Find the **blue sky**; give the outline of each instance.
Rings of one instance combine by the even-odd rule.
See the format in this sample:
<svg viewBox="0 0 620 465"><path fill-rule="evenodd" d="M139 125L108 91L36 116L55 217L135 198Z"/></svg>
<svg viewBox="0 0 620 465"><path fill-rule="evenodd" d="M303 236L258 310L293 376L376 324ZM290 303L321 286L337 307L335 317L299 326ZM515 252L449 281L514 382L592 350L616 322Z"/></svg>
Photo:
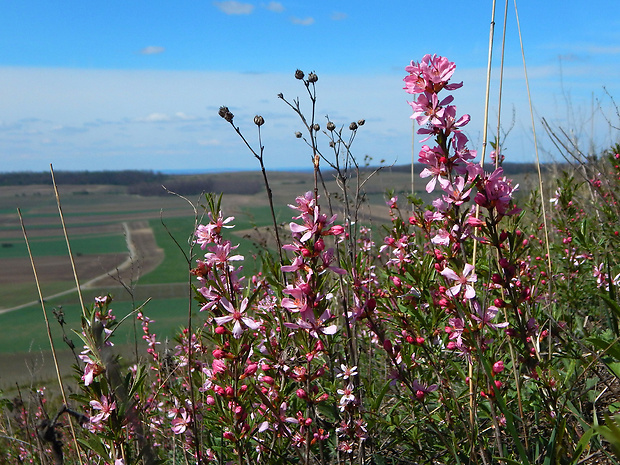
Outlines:
<svg viewBox="0 0 620 465"><path fill-rule="evenodd" d="M251 121L256 113L264 115L263 138L267 168L276 169L309 167L309 151L293 134L302 127L292 112L275 96L281 92L289 99L299 96L306 110L305 89L292 76L297 68L319 74L317 120L324 125L326 114L339 126L361 118L367 119L352 149L355 155L400 164L411 160L411 111L402 87L403 67L427 53L444 55L457 64L455 79L465 86L454 94L459 113L473 116L467 130L473 149L481 145L491 1L447 2L431 9L429 2L311 1L109 1L105 2L22 0L4 3L0 19L0 171L47 170L51 162L56 169L126 169L187 170L254 169L258 167L230 126L216 115L220 104L229 106L246 137L253 142L257 133ZM598 149L618 140L618 131L608 125L620 126L609 94L620 100L620 8L616 0L591 0L586 8L582 2L548 0L518 4L536 120L542 117L571 132L586 150L593 143ZM513 1L509 4L502 118L504 131L513 126L505 142L508 161L533 161L534 149ZM497 85L504 2L497 2L493 83L491 97L491 129L497 126ZM543 161L559 157L540 126L537 130Z"/></svg>

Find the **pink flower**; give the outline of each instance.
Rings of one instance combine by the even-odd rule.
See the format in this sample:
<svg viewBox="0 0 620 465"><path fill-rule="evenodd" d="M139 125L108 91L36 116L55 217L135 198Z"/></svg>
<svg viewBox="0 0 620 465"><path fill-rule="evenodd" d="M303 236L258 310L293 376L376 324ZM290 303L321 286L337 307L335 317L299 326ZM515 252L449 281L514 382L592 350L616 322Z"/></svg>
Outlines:
<svg viewBox="0 0 620 465"><path fill-rule="evenodd" d="M419 162L429 166L424 168L420 174L421 179L422 178L432 177L431 178L426 187L426 191L429 193L433 191L438 180L442 188L447 186L450 182L447 178L447 169L445 165L447 158L439 147L435 147L432 149L426 145L424 145L419 152Z"/></svg>
<svg viewBox="0 0 620 465"><path fill-rule="evenodd" d="M223 218L221 211L218 214L217 219L213 219L211 212L207 213L211 221L208 225L198 225L195 235L197 238L196 243L200 245L203 250L208 243L219 242L221 230L223 228L233 228L234 226L227 226L227 224L234 220L234 217Z"/></svg>
<svg viewBox="0 0 620 465"><path fill-rule="evenodd" d="M184 433L191 422L191 418L189 414L183 407L178 410L179 416L172 420L172 431L176 434L180 434Z"/></svg>
<svg viewBox="0 0 620 465"><path fill-rule="evenodd" d="M490 209L495 208L500 215L511 215L519 213L521 210L517 208L508 211L514 192L518 189L518 185L513 187L503 174L503 168L500 167L485 179L484 191L478 192L474 199L475 203L485 208Z"/></svg>
<svg viewBox="0 0 620 465"><path fill-rule="evenodd" d="M510 324L508 322L498 323L495 324L490 321L494 319L498 312L498 308L494 306L489 306L485 312L479 303L475 304L477 315L472 313L471 318L480 323L481 327L488 326L494 329L497 329L506 327Z"/></svg>
<svg viewBox="0 0 620 465"><path fill-rule="evenodd" d="M308 191L302 196L298 196L295 200L298 206L288 205L290 208L295 209L299 211L303 214L307 214L313 212L316 205L316 200L312 192ZM295 218L297 219L301 218L301 215Z"/></svg>
<svg viewBox="0 0 620 465"><path fill-rule="evenodd" d="M212 363L212 374L215 375L226 371L226 364L223 360L219 359L215 359Z"/></svg>
<svg viewBox="0 0 620 465"><path fill-rule="evenodd" d="M239 246L231 246L231 242L227 241L223 244L215 244L207 249L211 252L205 254L205 261L208 266L212 266L220 264L224 264L230 261L236 261L245 259L242 255L230 255L231 250L235 249Z"/></svg>
<svg viewBox="0 0 620 465"><path fill-rule="evenodd" d="M323 267L324 269L328 269L332 271L337 274L341 275L348 274L345 270L332 264L335 260L335 255L334 250L335 249L331 248L326 251L322 253L320 257L322 261Z"/></svg>
<svg viewBox="0 0 620 465"><path fill-rule="evenodd" d="M455 180L451 183L449 183L445 186L441 186L447 195L442 196L443 200L448 203L452 203L455 205L461 205L468 199L472 189L470 188L465 191L465 180L462 176L457 176Z"/></svg>
<svg viewBox="0 0 620 465"><path fill-rule="evenodd" d="M91 357L91 353L90 349L86 348L79 356L80 359L86 363L83 374L82 379L84 382L85 386L89 386L94 380L94 377L103 372L104 368L100 365Z"/></svg>
<svg viewBox="0 0 620 465"><path fill-rule="evenodd" d="M458 130L469 123L470 119L470 115L463 115L457 121L456 116L456 107L452 105L448 105L442 113L438 115L434 124L437 128L445 131L445 135L447 136L452 133L461 138L461 145L467 138Z"/></svg>
<svg viewBox="0 0 620 465"><path fill-rule="evenodd" d="M465 329L464 326L464 321L460 318L450 318L448 322L451 326L446 327L446 332L449 333L449 338L454 344L454 348L463 348L462 335Z"/></svg>
<svg viewBox="0 0 620 465"><path fill-rule="evenodd" d="M291 296L282 299L281 306L292 312L300 312L302 317L307 320L314 321L314 314L311 307L309 307L306 293L299 287L294 287L288 284L287 288L283 289L283 293Z"/></svg>
<svg viewBox="0 0 620 465"><path fill-rule="evenodd" d="M466 264L462 274L458 274L450 268L445 268L440 274L448 279L456 282L457 283L446 291L446 295L453 297L457 295L460 291L462 286L465 286L465 298L470 299L474 298L476 294L474 287L470 283L477 282L477 276L474 271L474 267L470 264Z"/></svg>
<svg viewBox="0 0 620 465"><path fill-rule="evenodd" d="M338 331L338 327L334 324L325 327L324 323L332 318L332 316L328 309L319 317L317 322L312 312L311 317L304 320L298 318L297 323L285 322L284 326L290 329L297 330L299 329L308 331L308 332L312 337L319 338L318 334L334 335Z"/></svg>
<svg viewBox="0 0 620 465"><path fill-rule="evenodd" d="M357 375L357 366L355 366L349 367L343 364L342 363L340 367L342 371L335 376L338 378L342 377L345 380Z"/></svg>
<svg viewBox="0 0 620 465"><path fill-rule="evenodd" d="M413 94L425 92L438 92L444 87L449 90L453 90L462 86L462 83L448 85L447 83L452 76L456 67L455 63L450 61L444 57L434 55L426 54L419 63L412 62L404 70L410 74L404 78L406 92Z"/></svg>
<svg viewBox="0 0 620 465"><path fill-rule="evenodd" d="M337 393L342 396L339 403L339 407L342 412L347 405L355 401L355 396L353 393L353 387L350 383L343 389L337 389Z"/></svg>
<svg viewBox="0 0 620 465"><path fill-rule="evenodd" d="M234 325L232 333L235 338L240 338L244 330L242 323L248 328L255 330L259 328L260 324L251 318L242 316L246 309L248 304L248 299L244 297L239 310L235 309L227 299L222 298L220 302L226 311L227 311L231 314L214 318L218 325L223 325L231 321L234 321Z"/></svg>
<svg viewBox="0 0 620 465"><path fill-rule="evenodd" d="M411 385L412 388L415 392L416 398L419 400L423 400L423 399L427 393L433 392L438 389L438 385L434 384L427 387L419 383L418 381L414 380Z"/></svg>
<svg viewBox="0 0 620 465"><path fill-rule="evenodd" d="M110 404L107 396L102 396L100 401L91 400L90 404L92 408L99 411L98 414L90 418L90 423L95 424L106 420L110 415L112 411L116 409L116 405L115 401Z"/></svg>
<svg viewBox="0 0 620 465"><path fill-rule="evenodd" d="M430 122L432 124L439 122L439 118L441 118L445 110L444 106L452 102L454 97L450 95L440 102L439 101L436 93L429 94L425 92L420 95L415 102L409 102L414 112L410 118L415 119L421 127Z"/></svg>

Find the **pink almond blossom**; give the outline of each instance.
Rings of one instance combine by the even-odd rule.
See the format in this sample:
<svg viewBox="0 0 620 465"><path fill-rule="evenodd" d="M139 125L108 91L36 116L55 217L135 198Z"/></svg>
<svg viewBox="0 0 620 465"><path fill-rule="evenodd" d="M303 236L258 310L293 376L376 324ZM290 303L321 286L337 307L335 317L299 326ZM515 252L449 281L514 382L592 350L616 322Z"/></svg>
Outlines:
<svg viewBox="0 0 620 465"><path fill-rule="evenodd" d="M242 301L239 310L235 309L229 301L222 297L221 303L225 310L231 314L215 318L216 323L221 326L231 321L234 321L234 325L232 333L235 338L240 338L244 330L243 325L250 329L255 330L259 328L260 324L250 317L243 316L243 313L246 311L248 303L248 299L246 298Z"/></svg>
<svg viewBox="0 0 620 465"><path fill-rule="evenodd" d="M461 290L462 286L465 286L465 298L470 299L474 298L476 294L474 287L470 284L477 281L477 276L474 270L474 266L470 264L465 264L462 274L458 274L453 270L449 268L445 268L440 274L448 279L456 282L456 284L451 287L446 291L446 295L453 297L457 295Z"/></svg>

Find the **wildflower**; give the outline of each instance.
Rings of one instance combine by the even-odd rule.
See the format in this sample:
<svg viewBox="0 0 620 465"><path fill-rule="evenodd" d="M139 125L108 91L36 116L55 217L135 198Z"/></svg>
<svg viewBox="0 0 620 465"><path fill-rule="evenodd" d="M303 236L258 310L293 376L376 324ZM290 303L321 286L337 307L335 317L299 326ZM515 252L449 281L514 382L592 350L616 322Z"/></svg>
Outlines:
<svg viewBox="0 0 620 465"><path fill-rule="evenodd" d="M350 442L346 441L340 441L338 445L338 450L342 452L347 452L345 453L351 454L353 451L353 446Z"/></svg>
<svg viewBox="0 0 620 465"><path fill-rule="evenodd" d="M282 292L291 296L282 299L281 306L292 312L300 312L303 319L310 321L314 321L315 317L311 307L308 304L308 299L306 294L301 287L293 287L292 285L288 285Z"/></svg>
<svg viewBox="0 0 620 465"><path fill-rule="evenodd" d="M233 335L236 339L240 338L244 330L242 324L243 323L248 328L255 330L259 328L260 324L251 318L243 316L242 315L246 310L248 303L248 299L244 297L239 310L235 309L229 301L222 297L221 303L225 310L231 314L214 318L219 326L234 320Z"/></svg>
<svg viewBox="0 0 620 465"><path fill-rule="evenodd" d="M84 369L84 373L82 376L85 386L89 386L94 380L94 377L103 372L104 368L95 361L91 355L90 349L86 348L78 357L87 364Z"/></svg>
<svg viewBox="0 0 620 465"><path fill-rule="evenodd" d="M482 309L482 306L477 302L475 302L474 305L477 314L472 314L471 317L480 324L481 327L488 326L494 329L497 329L507 327L509 323L508 322L498 323L491 323L491 320L493 320L497 314L499 310L496 306L489 306L486 311Z"/></svg>
<svg viewBox="0 0 620 465"><path fill-rule="evenodd" d="M284 326L290 329L298 330L299 329L306 330L312 337L319 338L318 333L329 335L333 335L337 332L338 328L335 324L327 326L323 325L324 322L332 318L332 316L328 309L320 316L318 321L314 318L314 314L312 313L312 318L304 320L298 318L297 323L285 322Z"/></svg>
<svg viewBox="0 0 620 465"><path fill-rule="evenodd" d="M504 175L501 167L496 170L484 180L484 190L479 191L474 198L475 203L485 208L491 209L495 208L500 215L513 215L522 211L516 207L508 211L514 192L518 189L518 185L513 187Z"/></svg>
<svg viewBox="0 0 620 465"><path fill-rule="evenodd" d="M460 318L450 318L448 322L450 326L447 326L445 330L449 335L449 339L452 340L452 344L449 344L450 348L454 349L459 348L459 349L463 348L462 335L465 330L464 325L464 321Z"/></svg>
<svg viewBox="0 0 620 465"><path fill-rule="evenodd" d="M191 418L189 414L183 407L178 410L179 416L172 420L171 425L172 423L172 431L176 434L180 434L184 433L191 422Z"/></svg>
<svg viewBox="0 0 620 465"><path fill-rule="evenodd" d="M412 94L421 93L425 91L434 92L438 92L443 88L450 90L454 90L462 86L462 83L456 84L448 84L449 79L451 78L455 70L456 66L454 62L450 62L447 58L435 55L426 54L419 63L413 62L404 69L410 74L404 78L405 84L405 91Z"/></svg>
<svg viewBox="0 0 620 465"><path fill-rule="evenodd" d="M208 248L209 253L205 254L205 262L207 266L213 266L219 264L224 264L230 261L236 261L245 259L242 255L230 255L231 250L235 249L239 246L231 246L231 242L227 241L223 244L216 244Z"/></svg>
<svg viewBox="0 0 620 465"><path fill-rule="evenodd" d="M469 193L470 195L472 188L465 190L465 180L462 176L457 176L455 180L451 183L442 186L443 190L448 194L442 196L444 201L449 204L460 205L469 199Z"/></svg>
<svg viewBox="0 0 620 465"><path fill-rule="evenodd" d="M95 424L106 420L110 415L112 411L116 409L116 403L115 401L110 404L107 396L103 395L99 401L93 400L89 402L92 408L99 411L98 414L90 418L90 423Z"/></svg>
<svg viewBox="0 0 620 465"><path fill-rule="evenodd" d="M350 383L343 389L337 389L337 393L342 396L339 402L339 409L343 412L347 405L355 401L355 396L353 393L353 387Z"/></svg>
<svg viewBox="0 0 620 465"><path fill-rule="evenodd" d="M466 264L462 274L458 274L450 268L445 268L440 274L446 278L456 282L457 283L446 291L446 295L452 297L457 295L463 286L465 286L465 298L470 299L474 298L476 294L474 287L470 283L477 282L477 276L474 271L474 266L470 264Z"/></svg>
<svg viewBox="0 0 620 465"><path fill-rule="evenodd" d="M342 378L346 380L352 377L357 375L357 366L355 366L349 367L344 364L341 364L340 369L341 367L341 372L336 375L337 378Z"/></svg>
<svg viewBox="0 0 620 465"><path fill-rule="evenodd" d="M448 160L441 148L437 147L431 148L426 145L423 145L419 153L419 162L427 165L420 174L421 179L422 178L432 177L426 185L426 191L429 193L434 190L437 182L439 182L442 188L447 187L449 183L447 177L447 169L445 165Z"/></svg>
<svg viewBox="0 0 620 465"><path fill-rule="evenodd" d="M412 389L415 391L415 395L418 400L423 400L426 394L436 391L439 385L433 384L427 387L419 383L418 381L414 380L411 384Z"/></svg>

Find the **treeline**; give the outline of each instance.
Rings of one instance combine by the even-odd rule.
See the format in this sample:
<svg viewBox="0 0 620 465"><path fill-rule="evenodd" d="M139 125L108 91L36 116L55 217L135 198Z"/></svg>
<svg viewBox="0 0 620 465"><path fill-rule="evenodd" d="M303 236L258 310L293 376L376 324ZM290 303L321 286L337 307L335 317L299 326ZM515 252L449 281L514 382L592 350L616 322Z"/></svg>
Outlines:
<svg viewBox="0 0 620 465"><path fill-rule="evenodd" d="M209 192L229 194L250 195L259 193L262 189L262 184L259 179L254 180L250 179L244 179L243 182L236 182L230 179L220 179L212 177L208 175L202 176L170 176L162 182L141 182L128 186L127 192L131 194L146 196L168 195L168 191L184 196L201 194L203 192Z"/></svg>
<svg viewBox="0 0 620 465"><path fill-rule="evenodd" d="M163 182L170 176L157 172L142 170L125 170L121 171L55 171L54 175L57 185L89 185L102 184L111 185L128 186L138 182L144 182L148 183L155 182ZM12 172L10 173L0 173L0 186L37 185L52 185L52 180L49 172Z"/></svg>
<svg viewBox="0 0 620 465"><path fill-rule="evenodd" d="M194 175L169 175L151 171L133 170L125 170L123 171L58 171L54 173L56 184L60 186L67 185L111 185L124 187L126 192L130 194L148 196L167 195L169 191L185 196L201 194L203 192L209 192L229 194L252 195L260 192L263 186L258 176L254 179L245 176L241 182L237 181L232 175L220 176L214 174ZM52 185L51 173L41 172L17 172L15 173L0 173L0 186Z"/></svg>

